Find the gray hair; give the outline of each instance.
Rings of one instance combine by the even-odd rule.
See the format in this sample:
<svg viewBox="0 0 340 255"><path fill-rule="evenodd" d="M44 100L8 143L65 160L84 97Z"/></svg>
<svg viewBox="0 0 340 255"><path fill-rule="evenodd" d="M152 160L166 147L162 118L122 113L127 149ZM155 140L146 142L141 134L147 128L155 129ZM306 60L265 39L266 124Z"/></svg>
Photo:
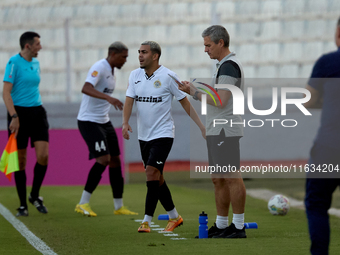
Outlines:
<svg viewBox="0 0 340 255"><path fill-rule="evenodd" d="M214 25L209 27L202 32L202 36L203 38L208 36L215 44L218 44L221 38L224 42L224 47L229 47L230 39L229 35L227 31L223 26L218 25Z"/></svg>
<svg viewBox="0 0 340 255"><path fill-rule="evenodd" d="M122 53L120 52L126 51L128 50L127 46L123 43L119 41L117 41L113 43L109 46L108 50L108 54L111 54L111 52L118 53Z"/></svg>
<svg viewBox="0 0 340 255"><path fill-rule="evenodd" d="M153 41L145 41L140 45L149 45L150 47L151 52L154 54L155 54L155 53L159 55L158 58L159 59L161 55L161 48L159 44L157 42Z"/></svg>

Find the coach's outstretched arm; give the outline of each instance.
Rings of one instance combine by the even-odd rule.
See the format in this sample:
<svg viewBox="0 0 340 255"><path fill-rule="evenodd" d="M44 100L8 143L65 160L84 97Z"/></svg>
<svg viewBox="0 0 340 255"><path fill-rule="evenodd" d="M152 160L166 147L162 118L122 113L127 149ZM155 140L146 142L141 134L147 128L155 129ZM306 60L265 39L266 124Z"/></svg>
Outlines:
<svg viewBox="0 0 340 255"><path fill-rule="evenodd" d="M130 122L129 121L132 111L134 100L134 98L128 97L126 97L126 98L123 110L123 116L122 133L124 138L128 140L129 140L129 130L132 134L132 129L128 122Z"/></svg>
<svg viewBox="0 0 340 255"><path fill-rule="evenodd" d="M207 97L207 104L218 107L219 108L223 108L228 104L228 100L229 100L231 96L231 92L230 91L222 90L218 90L218 94L221 100L222 104L222 106L218 98L214 95L213 96L215 100L214 101L211 97ZM196 95L197 99L201 102L203 92L199 91L191 82L186 81L182 81L182 83L177 83L178 85L178 89L192 96Z"/></svg>
<svg viewBox="0 0 340 255"><path fill-rule="evenodd" d="M187 98L186 96L185 98L179 101L186 112L197 125L200 129L202 133L203 138L206 139L206 131L205 127L201 121L197 113Z"/></svg>

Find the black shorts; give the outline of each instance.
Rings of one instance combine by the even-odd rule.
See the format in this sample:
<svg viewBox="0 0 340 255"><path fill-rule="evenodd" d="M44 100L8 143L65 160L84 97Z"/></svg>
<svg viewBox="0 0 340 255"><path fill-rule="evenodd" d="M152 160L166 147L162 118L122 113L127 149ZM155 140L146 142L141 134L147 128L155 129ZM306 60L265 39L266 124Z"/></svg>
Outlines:
<svg viewBox="0 0 340 255"><path fill-rule="evenodd" d="M162 175L165 162L170 152L173 142L174 138L160 138L149 141L145 141L139 140L141 153L144 166L145 169L147 165L152 166L158 169L161 173Z"/></svg>
<svg viewBox="0 0 340 255"><path fill-rule="evenodd" d="M102 124L88 121L82 121L78 120L78 127L80 132L88 147L89 151L89 159L97 158L101 156L107 155L116 156L120 155L118 140L116 133L112 124L110 121L106 123Z"/></svg>
<svg viewBox="0 0 340 255"><path fill-rule="evenodd" d="M208 153L209 165L210 166L218 167L217 166L223 167L224 166L228 168L228 169L232 168L235 170L240 170L240 150L239 141L241 137L225 137L223 128L221 132L218 136L208 136L206 137Z"/></svg>
<svg viewBox="0 0 340 255"><path fill-rule="evenodd" d="M45 110L43 106L31 107L27 107L15 106L16 112L19 118L19 124L20 122L19 131L17 137L17 143L18 149L23 149L27 148L29 137L31 142L31 147L34 147L34 142L39 141L44 141L49 142L49 132L48 134L49 125L47 119L47 115ZM7 114L8 126L8 134L11 134L9 127L11 120L9 113Z"/></svg>

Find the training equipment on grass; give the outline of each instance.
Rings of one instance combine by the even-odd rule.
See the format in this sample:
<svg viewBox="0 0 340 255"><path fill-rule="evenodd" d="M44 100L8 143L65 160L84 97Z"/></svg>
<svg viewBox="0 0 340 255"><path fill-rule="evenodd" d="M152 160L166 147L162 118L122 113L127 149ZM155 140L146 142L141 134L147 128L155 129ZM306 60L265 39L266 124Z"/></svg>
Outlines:
<svg viewBox="0 0 340 255"><path fill-rule="evenodd" d="M268 203L268 208L271 214L274 215L278 215L283 216L287 214L289 210L290 206L289 200L288 198L284 196L279 194L280 195L275 195L271 197Z"/></svg>
<svg viewBox="0 0 340 255"><path fill-rule="evenodd" d="M244 223L245 229L257 229L258 227L257 223L255 222L250 222L248 223Z"/></svg>
<svg viewBox="0 0 340 255"><path fill-rule="evenodd" d="M255 222L246 222L245 224L244 222L245 229L258 229L258 224ZM169 215L167 214L162 214L158 215L158 220L169 220Z"/></svg>
<svg viewBox="0 0 340 255"><path fill-rule="evenodd" d="M208 238L208 218L207 214L202 211L202 212L199 216L199 236L198 234L199 239L206 238Z"/></svg>

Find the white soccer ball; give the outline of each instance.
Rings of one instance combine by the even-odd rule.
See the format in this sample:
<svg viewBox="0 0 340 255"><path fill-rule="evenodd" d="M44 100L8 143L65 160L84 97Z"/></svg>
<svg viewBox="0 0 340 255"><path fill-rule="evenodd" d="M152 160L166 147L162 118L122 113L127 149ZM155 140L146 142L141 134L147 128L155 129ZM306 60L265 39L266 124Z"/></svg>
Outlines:
<svg viewBox="0 0 340 255"><path fill-rule="evenodd" d="M274 215L279 215L283 216L287 214L289 210L290 207L289 200L288 198L282 195L275 195L271 197L268 203L268 208L271 214Z"/></svg>

